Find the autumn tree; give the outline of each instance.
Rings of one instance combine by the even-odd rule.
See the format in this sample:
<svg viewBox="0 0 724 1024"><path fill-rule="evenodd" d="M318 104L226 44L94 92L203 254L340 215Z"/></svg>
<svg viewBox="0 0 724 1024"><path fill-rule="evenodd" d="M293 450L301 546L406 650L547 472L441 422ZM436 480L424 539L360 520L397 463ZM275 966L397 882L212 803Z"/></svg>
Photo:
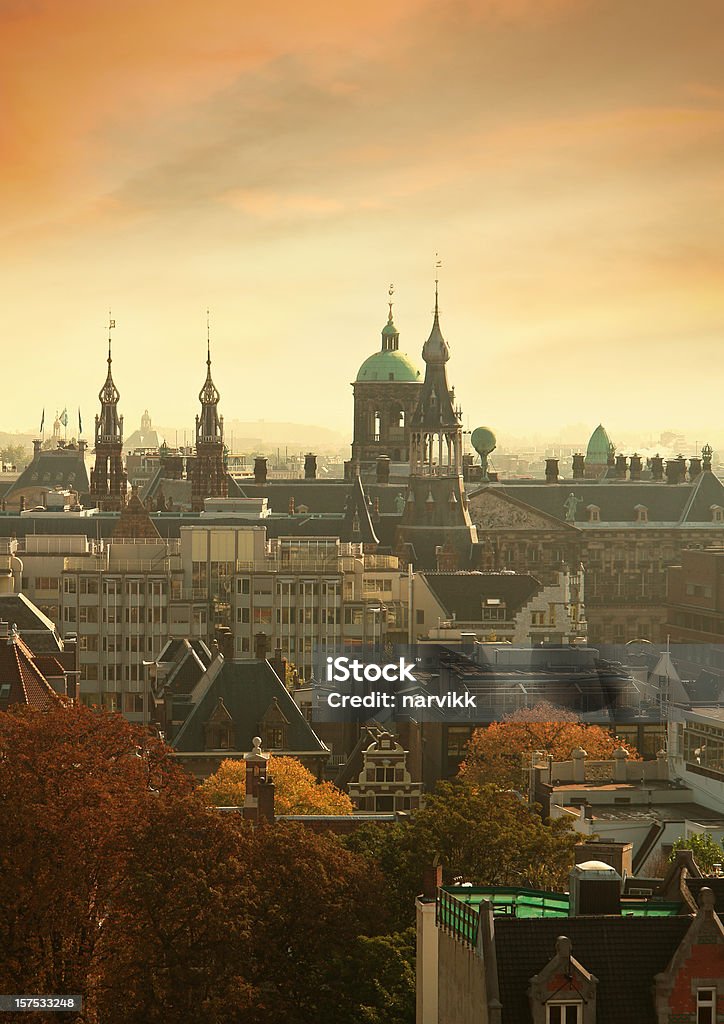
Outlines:
<svg viewBox="0 0 724 1024"><path fill-rule="evenodd" d="M44 713L23 705L0 715L0 949L0 992L86 993L88 977L97 969L97 953L114 890L123 871L128 845L128 823L145 821L157 801L170 795L181 796L191 790L188 779L164 744L116 715L67 705Z"/></svg>
<svg viewBox="0 0 724 1024"><path fill-rule="evenodd" d="M531 708L523 708L507 716L500 722L493 722L486 728L476 729L468 743L466 756L460 767L460 776L470 784L493 784L503 788L521 788L526 785L527 775L526 765L532 752L539 751L548 754L556 761L570 760L572 749L583 747L590 759L610 760L621 742L604 728L583 723L575 713L542 701ZM637 750L628 744L629 757L639 758Z"/></svg>
<svg viewBox="0 0 724 1024"><path fill-rule="evenodd" d="M278 815L295 814L318 814L347 815L352 813L353 805L349 797L329 782L318 783L311 772L294 757L277 757L270 755L267 772L275 783L275 810ZM200 790L207 803L214 806L240 806L244 804L246 773L245 761L225 758L216 772L202 783Z"/></svg>

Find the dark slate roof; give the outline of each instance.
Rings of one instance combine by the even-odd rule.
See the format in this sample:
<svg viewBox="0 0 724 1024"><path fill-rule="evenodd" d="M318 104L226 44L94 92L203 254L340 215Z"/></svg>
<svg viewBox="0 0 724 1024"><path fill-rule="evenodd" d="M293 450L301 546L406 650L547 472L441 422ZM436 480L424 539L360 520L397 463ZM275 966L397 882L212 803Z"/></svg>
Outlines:
<svg viewBox="0 0 724 1024"><path fill-rule="evenodd" d="M522 1024L531 1020L527 991L530 979L541 971L555 955L557 938L563 934L571 940L573 958L598 978L596 1024L657 1024L652 993L655 975L665 970L693 920L689 917L652 918L616 917L582 917L566 919L495 919L495 940L503 1024Z"/></svg>
<svg viewBox="0 0 724 1024"><path fill-rule="evenodd" d="M0 619L10 624L15 624L20 634L32 648L35 654L57 653L61 649L55 624L23 594L0 595Z"/></svg>
<svg viewBox="0 0 724 1024"><path fill-rule="evenodd" d="M83 453L75 446L67 446L62 448L41 451L25 469L7 491L5 497L9 497L16 491L20 491L30 487L39 487L72 489L85 494L89 489L89 481Z"/></svg>
<svg viewBox="0 0 724 1024"><path fill-rule="evenodd" d="M455 573L424 573L425 581L450 617L454 613L459 621L480 621L482 616L481 611L482 602L487 598L496 598L505 602L507 610L516 613L541 589L541 582L532 575L524 574L511 575L498 573L459 572Z"/></svg>
<svg viewBox="0 0 724 1024"><path fill-rule="evenodd" d="M296 506L305 505L311 513L333 513L343 517L348 496L352 487L352 482L348 480L298 479L271 479L260 485L250 479L237 479L236 482L242 497L267 497L270 510L275 513L288 513L289 501L293 496ZM368 498L373 502L378 498L380 514L396 514L395 503L398 494L406 495L406 486L398 484L379 484L365 481L364 489Z"/></svg>
<svg viewBox="0 0 724 1024"><path fill-rule="evenodd" d="M194 705L171 745L179 752L188 753L204 751L204 727L221 698L232 719L237 751L249 751L253 748L252 740L259 732L262 720L275 699L288 723L288 743L284 753L318 751L326 754L326 748L313 731L299 708L268 661L252 660L240 663L225 662L218 674L213 675L208 685L205 675L190 696ZM174 718L180 705L174 702Z"/></svg>
<svg viewBox="0 0 724 1024"><path fill-rule="evenodd" d="M586 524L588 520L587 505L599 506L601 524L608 523L635 522L635 507L640 504L648 508L648 523L712 523L711 504L724 505L724 485L712 472L701 473L693 483L673 484L652 481L586 480L565 479L553 484L542 481L506 481L486 486L504 494L507 490L511 496L535 509L566 522L565 502L571 493L582 500L576 511L575 524Z"/></svg>

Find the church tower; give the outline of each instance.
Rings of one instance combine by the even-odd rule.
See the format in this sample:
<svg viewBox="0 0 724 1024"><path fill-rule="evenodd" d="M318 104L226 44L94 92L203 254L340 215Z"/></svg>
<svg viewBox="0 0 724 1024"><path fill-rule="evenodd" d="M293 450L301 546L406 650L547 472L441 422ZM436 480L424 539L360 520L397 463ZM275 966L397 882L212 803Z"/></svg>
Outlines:
<svg viewBox="0 0 724 1024"><path fill-rule="evenodd" d="M123 468L122 456L123 440L123 416L118 414L119 393L112 376L111 329L115 327L115 320L111 319L109 323L108 352L107 363L108 367L106 380L99 394L101 412L95 416L95 464L91 471L90 494L101 510L120 510L125 503L127 488L127 478Z"/></svg>
<svg viewBox="0 0 724 1024"><path fill-rule="evenodd" d="M397 539L398 553L418 569L468 568L472 544L477 543L476 529L471 523L462 475L462 412L455 404L454 390L449 387L446 368L450 353L441 331L439 318L438 285L436 280L434 316L431 332L421 351L425 365L425 375L418 404L411 418L410 453L410 470L407 499Z"/></svg>
<svg viewBox="0 0 724 1024"><path fill-rule="evenodd" d="M367 479L374 478L380 455L388 459L394 474L395 466L409 461L410 419L417 405L422 385L420 372L406 355L399 350L399 332L393 320L393 289L390 285L388 319L381 333L381 347L364 361L353 384L354 404L354 417L352 457L345 465L345 477L352 480L358 474Z"/></svg>
<svg viewBox="0 0 724 1024"><path fill-rule="evenodd" d="M192 486L192 510L201 512L204 507L204 499L208 497L228 497L228 482L226 470L223 425L223 417L218 414L219 393L212 379L211 372L210 341L207 331L207 373L205 382L199 394L199 400L201 404L201 414L196 416L196 448L191 470Z"/></svg>

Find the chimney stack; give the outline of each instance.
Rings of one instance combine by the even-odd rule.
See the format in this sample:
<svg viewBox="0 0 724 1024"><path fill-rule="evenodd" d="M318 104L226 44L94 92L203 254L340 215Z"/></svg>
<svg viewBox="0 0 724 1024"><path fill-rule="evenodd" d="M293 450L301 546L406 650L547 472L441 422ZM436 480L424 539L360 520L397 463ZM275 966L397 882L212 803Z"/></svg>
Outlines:
<svg viewBox="0 0 724 1024"><path fill-rule="evenodd" d="M635 481L641 480L642 465L641 458L638 453L634 453L630 458L630 480Z"/></svg>
<svg viewBox="0 0 724 1024"><path fill-rule="evenodd" d="M615 457L615 464L616 478L618 479L625 480L627 471L627 459L625 455L620 454Z"/></svg>
<svg viewBox="0 0 724 1024"><path fill-rule="evenodd" d="M575 453L572 458L572 467L573 479L583 479L585 476L585 456L581 453Z"/></svg>
<svg viewBox="0 0 724 1024"><path fill-rule="evenodd" d="M268 637L262 632L256 633L254 638L255 642L255 658L258 660L265 660L267 655L267 647Z"/></svg>
<svg viewBox="0 0 724 1024"><path fill-rule="evenodd" d="M304 469L304 475L305 479L316 479L317 473L317 456L311 453L305 454Z"/></svg>
<svg viewBox="0 0 724 1024"><path fill-rule="evenodd" d="M263 821L273 824L275 820L275 785L272 776L267 776L260 779L258 785L258 794L257 821Z"/></svg>
<svg viewBox="0 0 724 1024"><path fill-rule="evenodd" d="M699 457L691 457L689 461L689 480L693 482L695 480L700 476L702 471L701 460Z"/></svg>
<svg viewBox="0 0 724 1024"><path fill-rule="evenodd" d="M547 483L557 483L559 471L557 458L547 458L545 461L545 478Z"/></svg>
<svg viewBox="0 0 724 1024"><path fill-rule="evenodd" d="M267 479L267 458L263 456L256 456L254 460L254 477L255 483L266 483Z"/></svg>
<svg viewBox="0 0 724 1024"><path fill-rule="evenodd" d="M422 895L425 899L432 900L436 899L438 890L442 886L443 878L442 866L437 863L433 863L424 867L423 872L423 890Z"/></svg>
<svg viewBox="0 0 724 1024"><path fill-rule="evenodd" d="M378 484L385 484L389 483L390 471L390 458L385 455L379 455L376 460L376 479Z"/></svg>
<svg viewBox="0 0 724 1024"><path fill-rule="evenodd" d="M664 473L664 463L662 458L658 454L651 459L651 467L652 479L655 481L662 481Z"/></svg>

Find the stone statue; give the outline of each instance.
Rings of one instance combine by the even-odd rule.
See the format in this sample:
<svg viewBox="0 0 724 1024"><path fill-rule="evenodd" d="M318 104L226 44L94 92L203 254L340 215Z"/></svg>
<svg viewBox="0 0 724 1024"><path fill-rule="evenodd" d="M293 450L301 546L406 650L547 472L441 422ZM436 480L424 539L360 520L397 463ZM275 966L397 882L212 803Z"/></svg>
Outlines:
<svg viewBox="0 0 724 1024"><path fill-rule="evenodd" d="M577 497L571 492L564 504L565 514L566 521L575 521L576 512L578 504L582 503L583 499Z"/></svg>
<svg viewBox="0 0 724 1024"><path fill-rule="evenodd" d="M402 492L398 492L394 500L394 506L396 514L402 514L405 509L405 504L406 504L404 496Z"/></svg>

